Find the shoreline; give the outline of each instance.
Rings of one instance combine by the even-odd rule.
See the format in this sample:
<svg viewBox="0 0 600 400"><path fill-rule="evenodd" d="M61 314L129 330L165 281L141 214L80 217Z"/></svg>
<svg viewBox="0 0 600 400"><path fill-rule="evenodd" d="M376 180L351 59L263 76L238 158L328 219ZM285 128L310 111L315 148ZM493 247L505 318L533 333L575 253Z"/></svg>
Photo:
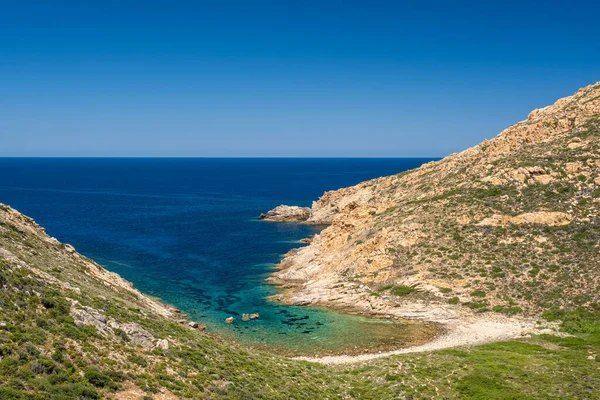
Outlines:
<svg viewBox="0 0 600 400"><path fill-rule="evenodd" d="M303 356L288 357L293 359L329 365L337 365L358 363L395 355L440 350L452 348L473 346L502 341L524 338L538 334L558 334L558 328L557 324L547 323L541 324L533 318L520 317L509 317L498 314L484 313L479 314L469 313L464 309L462 315L450 315L444 312L442 307L428 307L429 311L424 311L415 303L396 309L388 309L385 313L361 311L355 308L320 303L307 305L307 307L320 307L348 314L359 315L374 319L385 319L390 318L435 325L437 332L430 340L420 345L415 345L392 350L354 354ZM293 288L287 285L283 290L289 293Z"/></svg>
<svg viewBox="0 0 600 400"><path fill-rule="evenodd" d="M439 332L432 339L422 344L387 351L369 352L357 354L306 356L289 357L293 359L329 365L337 365L357 363L395 355L477 345L527 337L533 334L557 334L557 326L548 323L540 324L538 320L530 317L511 317L491 312L475 313L460 306L445 304L431 298L404 299L400 304L394 304L379 298L369 298L364 285L353 282L340 281L338 277L325 275L318 280L289 279L285 271L292 270L299 265L295 257L301 249L311 248L311 244L291 250L285 254L273 273L266 279L267 283L277 286L282 292L270 297L270 300L294 306L320 307L348 314L360 315L376 319L392 318L425 323L435 324ZM298 274L296 269L292 274Z"/></svg>
<svg viewBox="0 0 600 400"><path fill-rule="evenodd" d="M528 337L532 334L554 332L550 329L539 330L535 328L536 324L532 321L495 321L482 319L481 321L454 321L444 325L445 332L423 345L413 346L390 351L355 355L342 355L309 357L299 356L292 359L329 365L338 365L358 363L396 355L421 352L426 352L461 347L467 347L502 341Z"/></svg>

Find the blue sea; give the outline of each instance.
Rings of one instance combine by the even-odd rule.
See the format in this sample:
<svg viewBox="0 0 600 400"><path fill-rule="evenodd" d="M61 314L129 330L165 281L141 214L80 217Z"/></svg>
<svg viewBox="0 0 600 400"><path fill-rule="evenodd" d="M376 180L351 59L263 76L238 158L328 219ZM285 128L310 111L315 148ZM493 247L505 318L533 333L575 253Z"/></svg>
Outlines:
<svg viewBox="0 0 600 400"><path fill-rule="evenodd" d="M47 229L48 234L73 245L80 252L134 283L137 288L183 310L191 319L207 324L209 331L250 345L278 347L291 353L324 352L334 353L375 343L374 336L381 335L381 341L390 341L390 331L402 333L403 325L315 308L286 306L264 299L280 290L264 282L285 252L299 245L298 240L316 234L320 228L302 225L259 221L258 215L280 204L308 206L326 191L356 184L362 181L417 167L431 159L294 159L108 158L0 158L0 202L5 203L30 216ZM260 313L260 319L246 322L241 321L241 313ZM236 323L229 325L223 322L229 316L236 317ZM402 339L400 334L395 336L401 345Z"/></svg>

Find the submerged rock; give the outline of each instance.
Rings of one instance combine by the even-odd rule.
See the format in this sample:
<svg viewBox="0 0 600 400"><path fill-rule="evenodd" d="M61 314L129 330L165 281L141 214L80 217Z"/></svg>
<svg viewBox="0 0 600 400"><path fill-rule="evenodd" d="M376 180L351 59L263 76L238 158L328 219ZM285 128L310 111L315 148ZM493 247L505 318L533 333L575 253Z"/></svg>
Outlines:
<svg viewBox="0 0 600 400"><path fill-rule="evenodd" d="M261 316L257 313L253 313L249 314L246 313L242 314L242 321L247 321L257 319Z"/></svg>
<svg viewBox="0 0 600 400"><path fill-rule="evenodd" d="M307 207L291 206L281 205L265 213L260 214L259 218L267 221L284 222L301 222L305 221L309 219L311 215L311 209Z"/></svg>

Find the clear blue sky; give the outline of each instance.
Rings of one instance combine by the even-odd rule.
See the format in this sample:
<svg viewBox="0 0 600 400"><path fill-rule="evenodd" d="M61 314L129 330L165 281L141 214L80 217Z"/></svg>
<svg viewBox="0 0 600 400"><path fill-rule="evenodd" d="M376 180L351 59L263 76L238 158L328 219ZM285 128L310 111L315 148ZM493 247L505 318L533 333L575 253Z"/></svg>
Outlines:
<svg viewBox="0 0 600 400"><path fill-rule="evenodd" d="M526 117L529 110L546 105L600 79L600 3L593 1L365 1L142 1L82 1L0 0L0 156L442 156L475 144Z"/></svg>

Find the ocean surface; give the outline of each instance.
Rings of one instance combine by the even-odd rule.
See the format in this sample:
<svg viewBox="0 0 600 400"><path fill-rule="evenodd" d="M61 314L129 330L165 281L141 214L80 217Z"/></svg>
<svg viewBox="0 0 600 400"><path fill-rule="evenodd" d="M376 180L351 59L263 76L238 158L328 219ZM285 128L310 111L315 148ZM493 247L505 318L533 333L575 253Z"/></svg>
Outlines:
<svg viewBox="0 0 600 400"><path fill-rule="evenodd" d="M285 252L299 245L297 240L316 234L320 228L302 225L264 222L256 218L259 214L281 204L308 206L326 191L356 184L362 181L415 168L432 159L206 159L124 158L0 158L0 202L5 203L30 216L47 229L48 234L73 245L80 252L134 283L137 288L183 310L191 319L207 324L209 331L251 345L276 347L292 354L335 353L387 343L402 345L407 326L399 323L342 314L330 310L287 306L266 300L266 296L275 294L278 288L264 282ZM260 313L260 319L246 322L241 321L241 313ZM230 325L223 320L231 315L237 322Z"/></svg>

